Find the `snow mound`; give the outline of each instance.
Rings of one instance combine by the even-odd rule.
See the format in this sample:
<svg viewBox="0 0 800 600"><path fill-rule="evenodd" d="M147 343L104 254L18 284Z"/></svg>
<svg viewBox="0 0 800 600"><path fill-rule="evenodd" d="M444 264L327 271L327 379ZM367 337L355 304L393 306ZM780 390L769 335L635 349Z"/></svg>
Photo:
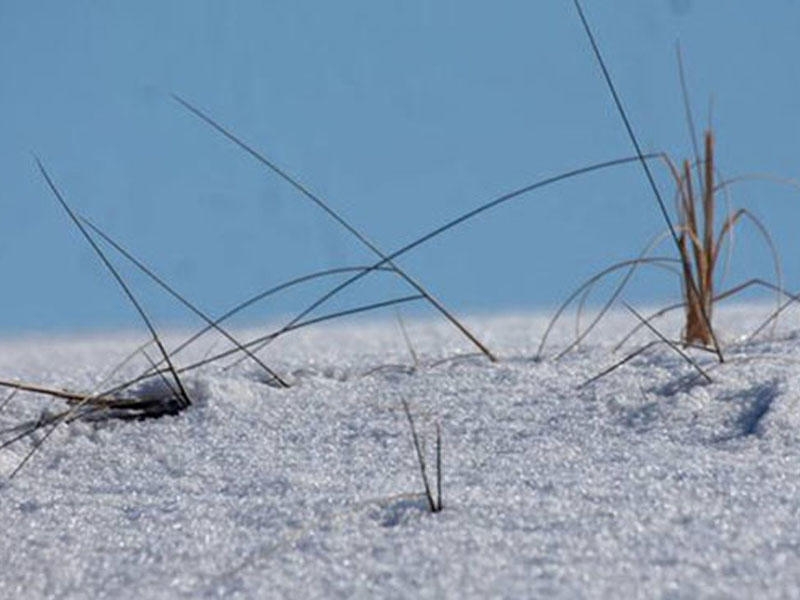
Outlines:
<svg viewBox="0 0 800 600"><path fill-rule="evenodd" d="M765 313L762 307L739 307L715 316L725 343L726 362L718 365L711 353L692 353L713 380L708 382L668 346L656 346L587 386L580 385L626 355L611 348L630 321L622 313L611 315L584 345L557 361L552 357L571 340L571 328L558 331L545 355L536 359L536 348L547 321L541 314L470 319L470 326L502 359L494 364L482 358L445 325L420 320L407 325L419 361L415 365L394 323L327 327L271 344L262 358L293 383L287 391L268 385L256 367L244 363L228 371L217 365L186 376L192 406L181 414L150 420L84 419L58 428L16 478L0 482L0 519L5 527L0 548L0 597L309 597L537 597L800 598L800 323L787 316L773 338L741 341ZM142 340L122 335L115 338L4 341L0 346L0 377L77 390L95 390L111 367ZM441 422L443 438L444 511L429 514L402 404L408 401L428 454L433 454L434 422ZM0 411L3 429L65 407L60 401L20 393ZM7 475L41 436L0 450L0 473ZM181 364L206 356L207 345L179 359ZM677 321L658 322L667 331L677 331ZM652 339L644 331L627 349ZM176 332L167 341L171 347L182 339Z"/></svg>

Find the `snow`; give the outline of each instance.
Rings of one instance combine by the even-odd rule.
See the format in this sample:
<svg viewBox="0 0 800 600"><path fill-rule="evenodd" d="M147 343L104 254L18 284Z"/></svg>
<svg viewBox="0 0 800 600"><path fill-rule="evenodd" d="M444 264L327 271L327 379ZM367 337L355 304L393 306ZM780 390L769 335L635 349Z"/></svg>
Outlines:
<svg viewBox="0 0 800 600"><path fill-rule="evenodd" d="M610 314L586 344L557 362L553 356L571 340L571 324L560 325L542 360L533 359L547 320L543 314L472 317L467 322L502 359L496 364L472 355L436 362L473 351L447 324L423 320L406 322L420 364L416 370L396 323L349 322L296 333L269 347L262 357L294 384L288 391L266 385L256 367L244 363L226 372L219 365L186 376L193 405L181 415L146 421L82 421L59 427L17 476L0 487L0 598L351 597L523 597L800 598L800 319L789 314L772 337L743 342L768 309L741 305L714 315L728 358L722 366L708 353L693 352L714 380L708 384L669 347L656 346L590 386L577 386L623 356L610 348L632 322L627 312ZM80 338L6 340L0 344L0 376L88 392L96 388L113 365L144 340L137 334ZM408 400L430 456L437 420L443 431L444 511L429 514L401 400ZM57 401L20 393L0 413L3 428L64 406ZM0 472L7 475L31 447L28 441L0 450ZM183 364L210 351L210 342L177 361ZM674 318L658 324L674 335L680 327ZM180 342L182 333L167 335L168 347ZM118 377L136 372L132 363ZM638 344L653 338L643 331Z"/></svg>

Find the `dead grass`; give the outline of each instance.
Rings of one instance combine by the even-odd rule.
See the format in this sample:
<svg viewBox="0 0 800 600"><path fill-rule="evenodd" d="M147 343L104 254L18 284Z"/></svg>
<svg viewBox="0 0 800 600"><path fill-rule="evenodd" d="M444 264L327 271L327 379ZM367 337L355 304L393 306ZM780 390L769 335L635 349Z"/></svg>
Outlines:
<svg viewBox="0 0 800 600"><path fill-rule="evenodd" d="M555 357L561 358L580 344L615 303L621 300L622 293L639 267L656 267L677 274L680 287L681 301L658 310L646 318L637 314L637 323L613 349L618 350L642 328L648 329L667 343L672 343L653 327L653 320L677 309L684 310L683 326L679 336L681 344L686 348L701 348L717 351L717 340L712 325L716 304L756 285L776 294L779 308L748 337L754 336L776 320L779 313L799 298L783 289L779 252L765 224L746 208L733 209L729 200L721 211L719 196L741 178L721 180L716 163L714 132L709 128L703 136L703 151L693 160L685 159L679 165L667 155L661 156L675 185L677 223L675 230L680 260L650 254L669 236L665 233L656 236L636 258L615 263L593 275L571 293L559 307L549 322L540 343L537 356L541 359L549 335L570 304L578 301L575 339ZM717 292L733 258L734 232L744 219L751 223L763 240L773 260L775 281L753 278L723 291ZM598 313L584 329L579 326L581 313L593 288L604 279L623 270L624 274ZM624 358L607 371L611 371L642 351L639 347L633 354Z"/></svg>
<svg viewBox="0 0 800 600"><path fill-rule="evenodd" d="M716 207L714 176L715 171L714 136L712 130L707 130L704 136L704 155L697 167L698 181L694 181L692 166L690 160L684 160L680 172L669 157L665 158L675 182L679 198L678 208L679 222L679 249L682 260L683 294L685 310L685 323L682 338L685 345L696 343L708 346L712 344L713 336L711 326L714 304L714 290L715 272L725 234L731 231L741 213L736 213L727 217L718 235L715 235L714 226Z"/></svg>
<svg viewBox="0 0 800 600"><path fill-rule="evenodd" d="M440 512L443 508L442 475L442 453L441 430L438 422L436 425L436 472L435 476L436 490L436 497L433 493L433 487L430 482L427 467L427 462L424 449L416 430L415 423L408 402L402 398L402 404L409 426L412 438L412 442L420 471L424 489L424 493L428 504L429 511L432 513Z"/></svg>
<svg viewBox="0 0 800 600"><path fill-rule="evenodd" d="M582 285L557 312L541 341L540 354L550 330L568 303L579 296L582 307L596 282L623 268L628 270L611 299L587 328L576 331L576 341L558 356L571 350L587 335L618 297L639 266L657 266L672 269L677 261L683 299L677 306L685 310L685 324L680 338L685 347L712 347L722 360L722 354L711 323L716 301L735 292L716 294L722 250L740 220L747 216L760 230L776 254L765 227L745 208L726 215L717 231L718 214L717 198L734 180L719 181L715 163L714 136L710 129L705 133L702 157L697 149L681 66L681 81L695 152L694 160L684 160L679 166L664 155L642 153L578 2L574 0L635 149L637 155L581 167L502 194L453 219L391 253L385 253L333 209L329 203L205 113L174 94L173 99L265 166L321 209L377 256L377 263L363 267L342 267L302 277L257 295L215 319L205 314L95 225L73 212L40 162L39 167L53 194L121 287L151 333L150 343L158 348L160 356L154 361L143 348L137 351L147 359L148 367L141 375L105 391L89 394L67 392L15 381L0 381L0 386L15 390L0 404L0 410L19 392L48 395L66 401L70 408L46 422L37 419L29 428L29 432L103 410L136 417L178 412L192 404L180 377L186 372L237 354L251 359L266 372L268 380L288 388L288 383L256 356L260 349L284 334L312 324L350 314L423 299L447 319L484 355L494 362L495 356L441 303L395 263L394 259L472 218L537 189L590 172L636 161L643 166L667 225L667 233L674 238L680 259L648 256L654 242L636 259L611 266ZM206 327L170 352L164 348L155 328L131 290L87 230L102 239L206 323ZM308 306L282 328L245 343L238 343L220 324L248 306L285 287L317 277L348 271L356 272ZM402 279L414 290L415 294L317 317L308 316L329 299L372 271L389 271ZM176 354L211 329L220 334L235 347L190 365L173 365ZM674 227L652 176L647 161L661 157L668 166L676 187L678 224ZM404 404L432 513L441 510L441 439L437 427L437 499L433 496L422 452L408 405ZM136 383L160 377L169 393L156 399L128 393ZM646 327L685 358L708 379L703 369L651 325L652 317L645 318L630 308L639 321L637 328ZM782 294L779 265L777 285L755 279L733 289L759 284L775 287ZM421 365L401 321L401 329L416 369Z"/></svg>
<svg viewBox="0 0 800 600"><path fill-rule="evenodd" d="M684 309L684 325L679 337L684 347L700 347L713 350L723 363L722 349L713 328L712 321L716 302L757 284L777 292L779 308L768 320L772 323L781 310L780 297L786 295L791 303L795 298L783 289L779 255L770 234L762 222L746 209L732 211L729 201L725 215L716 229L720 211L718 196L742 178L722 180L716 164L715 136L710 126L704 134L701 152L695 130L681 53L677 46L678 70L686 117L694 158L683 160L679 166L667 155L662 156L675 185L677 225L673 224L621 101L579 0L573 1L615 105L637 154L668 230L651 241L636 259L619 262L595 274L573 292L559 307L544 332L537 355L541 358L547 339L558 320L572 302L579 298L575 340L556 356L560 358L578 346L616 302L640 266L672 269L669 257L653 257L649 255L665 238L672 237L679 256L678 276L680 283L682 301L659 311L646 319L637 314L638 323L616 348L644 326L657 334L664 342L668 339L653 328L652 319L677 308ZM734 230L743 218L749 219L766 242L774 261L776 282L772 283L761 278L754 278L719 294L714 291L724 277L720 270L722 250L726 246L732 253ZM581 329L580 318L583 307L596 284L622 268L625 273L599 312L586 328ZM729 266L726 261L723 271Z"/></svg>

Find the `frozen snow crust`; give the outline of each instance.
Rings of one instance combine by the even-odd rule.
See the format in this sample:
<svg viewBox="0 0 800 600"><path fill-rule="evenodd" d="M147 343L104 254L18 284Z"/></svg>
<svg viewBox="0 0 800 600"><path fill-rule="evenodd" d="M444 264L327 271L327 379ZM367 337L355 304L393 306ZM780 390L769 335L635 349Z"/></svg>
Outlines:
<svg viewBox="0 0 800 600"><path fill-rule="evenodd" d="M422 364L415 371L396 323L341 325L283 338L262 356L295 384L287 391L265 385L256 367L245 364L226 372L214 367L186 378L195 404L179 416L141 422L80 422L59 428L21 473L0 487L0 598L356 597L549 598L800 598L800 320L784 319L772 341L736 342L766 314L762 306L724 310L715 320L726 346L727 364L714 367L713 356L697 354L715 381L708 385L674 352L664 346L643 354L588 388L576 386L623 356L609 350L631 318L620 313L605 320L598 335L558 363L551 357L573 334L565 324L542 361L532 360L546 320L540 315L468 319L469 323L502 359L496 365L476 356L435 363L471 349L446 325L425 320L406 324ZM23 339L0 344L0 376L89 391L113 364L143 340L136 335L89 339ZM444 512L428 514L401 399L409 401L430 452L434 421L441 421L444 447ZM3 428L60 403L27 395L13 399L0 415ZM31 446L25 443L0 451L0 472L7 474ZM674 334L679 326L674 320L661 325ZM168 346L183 338L168 335ZM203 357L209 345L193 352Z"/></svg>

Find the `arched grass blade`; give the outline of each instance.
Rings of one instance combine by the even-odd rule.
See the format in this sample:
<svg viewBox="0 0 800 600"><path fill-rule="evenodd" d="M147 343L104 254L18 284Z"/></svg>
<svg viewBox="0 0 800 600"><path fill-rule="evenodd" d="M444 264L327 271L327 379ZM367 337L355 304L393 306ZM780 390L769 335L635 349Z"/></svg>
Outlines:
<svg viewBox="0 0 800 600"><path fill-rule="evenodd" d="M640 265L658 265L679 262L672 258L666 257L650 257L646 256L619 262L606 268L597 273L584 282L564 300L548 323L537 350L536 359L541 359L547 341L556 323L567 308L582 292L607 276L623 268L636 267ZM589 328L584 331L584 336L574 342L565 350L559 353L558 358L563 356L588 334ZM619 284L615 291L614 300L621 290ZM630 269L622 283L626 283L631 274ZM609 309L604 306L605 311Z"/></svg>
<svg viewBox="0 0 800 600"><path fill-rule="evenodd" d="M608 160L577 168L544 178L536 182L500 195L453 219L412 241L391 254L388 258L394 259L483 213L533 191L586 174L640 161L638 155ZM366 268L350 267L328 270L301 277L275 287L249 299L229 311L214 322L218 324L261 299L273 293L310 279L347 270L357 270L356 274L337 285L302 311L281 329L262 338L264 344L268 343L284 334L297 328L296 325L303 323L302 319L338 293L374 271L383 270L395 271L385 266L388 261L383 259ZM232 352L215 356L190 366L189 370L208 364L217 359L232 356ZM212 328L207 327L176 348L175 354ZM664 153L651 153L644 156L645 160L664 159ZM148 376L143 376L135 381L140 381Z"/></svg>
<svg viewBox="0 0 800 600"><path fill-rule="evenodd" d="M613 167L637 162L641 159L636 156L609 160L570 170L538 181L534 183L503 194L449 221L407 244L388 256L388 259L394 259L429 241L434 238L483 213L531 192L568 179ZM290 327L340 292L371 272L386 264L389 260L381 260L373 265L366 271L355 275L333 288L297 315L286 327ZM644 160L663 159L663 153L651 153L644 156Z"/></svg>
<svg viewBox="0 0 800 600"><path fill-rule="evenodd" d="M210 324L198 331L176 347L171 353L173 357L213 329L249 307L266 298L279 292L309 281L342 273L374 271L394 272L394 269L387 267L379 267L375 269L369 266L353 266L351 267L338 267L319 271L297 277L267 289L241 302L212 321L214 326Z"/></svg>
<svg viewBox="0 0 800 600"><path fill-rule="evenodd" d="M423 295L415 294L369 304L324 315L296 323L289 329L290 331L299 329L320 323L356 314L424 299ZM203 359L179 369L179 373L186 373L235 355L240 352L236 347ZM104 395L116 393L143 381L156 376L160 373L169 372L168 369L160 368L155 371L149 371L135 378L104 392ZM282 329L259 337L242 344L246 347L253 347L266 341L270 341L286 332Z"/></svg>
<svg viewBox="0 0 800 600"><path fill-rule="evenodd" d="M213 119L179 96L172 94L173 98L180 104L245 151L262 164L270 169L316 205L343 227L380 258L391 266L404 280L425 297L426 300L448 320L492 361L496 360L494 356L484 344L473 334L446 308L413 278L400 268L372 242L329 206L329 204L297 180Z"/></svg>

